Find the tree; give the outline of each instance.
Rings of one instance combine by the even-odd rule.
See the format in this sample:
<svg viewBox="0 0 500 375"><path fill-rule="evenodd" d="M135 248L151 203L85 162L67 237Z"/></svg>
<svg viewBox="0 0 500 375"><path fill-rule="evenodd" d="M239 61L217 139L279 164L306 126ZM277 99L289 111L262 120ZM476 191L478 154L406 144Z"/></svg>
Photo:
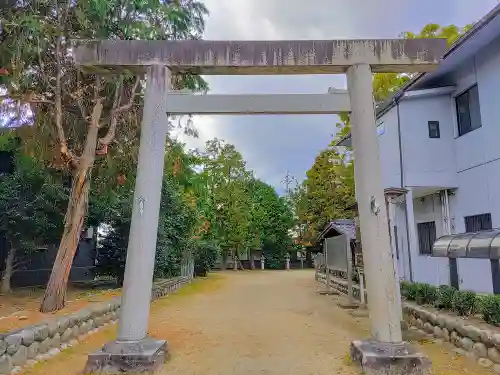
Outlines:
<svg viewBox="0 0 500 375"><path fill-rule="evenodd" d="M197 221L196 207L191 206L191 201L186 194L192 174L187 164L192 159L184 152L183 145L168 138L167 152L165 156L165 165L157 240L154 277L159 278L179 276L181 261L192 249L192 234ZM120 285L123 281L132 210L133 191L135 172L129 170L129 177L123 185L117 184L112 190L108 184L107 189L101 195L97 188L91 197L90 218L93 222L106 224L108 230L104 238L98 247L98 263L97 270L99 274L116 277ZM110 168L108 163L104 168Z"/></svg>
<svg viewBox="0 0 500 375"><path fill-rule="evenodd" d="M337 126L337 134L327 149L321 151L312 167L307 173L307 179L291 194L296 222L296 229L302 242L309 242L314 240L319 233L329 221L337 218L350 217L354 214L346 209L355 202L354 191L354 163L353 154L348 150L339 148L334 146L339 139L350 132L349 115L343 113ZM387 73L376 73L373 78L373 89L375 101L380 102L386 99L399 90L413 76L409 74ZM418 33L404 32L400 35L405 38L447 38L448 47L473 26L467 25L461 28L451 25L443 27L437 24L428 24Z"/></svg>
<svg viewBox="0 0 500 375"><path fill-rule="evenodd" d="M474 24L468 24L462 27L458 27L455 25L440 26L439 24L431 23L423 27L419 33L417 34L407 31L403 32L401 36L407 39L424 38L442 38L446 39L448 47L449 47L458 40L461 36L472 28Z"/></svg>
<svg viewBox="0 0 500 375"><path fill-rule="evenodd" d="M335 146L338 140L350 132L349 116L343 113L337 126L337 133L327 149L320 151L313 165L306 173L307 178L292 194L291 199L293 204L296 221L296 231L299 235L299 242L314 242L317 236L331 220L352 217L353 213L347 209L355 202L354 171L354 162L352 153L347 150L342 150Z"/></svg>
<svg viewBox="0 0 500 375"><path fill-rule="evenodd" d="M423 38L445 38L449 47L474 25L472 24L468 24L461 28L454 25L442 26L438 24L430 23L423 27L420 32L416 34L412 32L406 31L401 34L401 37L408 39ZM402 87L413 76L409 74L387 73L376 73L373 80L374 96L376 102L380 102L388 98Z"/></svg>
<svg viewBox="0 0 500 375"><path fill-rule="evenodd" d="M193 242L193 247L195 266L195 276L200 276L204 277L214 266L220 253L220 247L217 241L211 240L197 240Z"/></svg>
<svg viewBox="0 0 500 375"><path fill-rule="evenodd" d="M235 267L239 260L239 253L245 248L246 232L249 222L249 198L245 191L246 183L252 176L245 168L245 163L241 155L234 146L218 139L206 142L206 151L200 155L200 160L203 171L202 176L210 204L214 212L211 216L211 225L213 234L218 240L221 246L223 267L225 267L227 254L230 250L233 254Z"/></svg>
<svg viewBox="0 0 500 375"><path fill-rule="evenodd" d="M291 209L287 201L284 197L280 197L276 194L271 205L269 206L268 223L266 230L266 235L263 242L263 250L265 254L266 263L269 268L281 268L284 263L286 254L292 247L292 243L290 234L293 224L293 217Z"/></svg>
<svg viewBox="0 0 500 375"><path fill-rule="evenodd" d="M250 200L249 209L249 219L246 232L245 244L250 262L250 268L255 270L254 257L254 249L262 249L263 241L265 236L264 229L266 222L266 209L265 204L268 199L269 195L268 185L259 180L253 178L248 180L245 188ZM271 187L271 189L274 194L274 191Z"/></svg>
<svg viewBox="0 0 500 375"><path fill-rule="evenodd" d="M53 311L63 307L67 281L87 210L91 172L94 166L96 153L105 154L110 147L121 143L124 128L140 125L140 107L137 103L141 93L142 78L126 72L119 76L107 77L96 75L83 76L74 66L70 51L72 39L188 39L200 37L207 9L198 1L155 2L110 0L84 2L37 0L16 3L15 7L0 10L3 23L1 34L0 65L10 72L2 81L7 89L7 101L13 100L21 104L29 104L33 115L35 137L34 141L43 146L53 164L72 171L73 181L57 258L41 306L43 312ZM196 88L204 86L202 81L190 74L173 78L174 86ZM9 121L15 121L26 113L21 113Z"/></svg>
<svg viewBox="0 0 500 375"><path fill-rule="evenodd" d="M103 238L97 243L97 264L96 268L97 274L107 276L116 277L118 285L122 285L125 268L126 256L128 241L128 237L131 219L131 210L133 198L133 181L127 181L126 185L116 187L108 190L107 194L102 195L98 194L92 194L90 198L89 213L89 221L97 223L107 231L103 234Z"/></svg>
<svg viewBox="0 0 500 375"><path fill-rule="evenodd" d="M195 211L185 200L183 194L183 189L171 175L166 174L163 184L162 191L162 199L160 211L160 218L158 228L158 236L155 267L155 277L170 277L180 275L180 266L183 259L191 257L192 248L192 233L197 219L195 215Z"/></svg>
<svg viewBox="0 0 500 375"><path fill-rule="evenodd" d="M15 152L15 168L13 173L0 177L0 228L0 232L7 239L8 251L4 271L2 275L1 294L9 293L11 289L11 278L16 271L29 264L31 255L40 247L55 243L62 232L64 213L64 208L68 192L60 178L50 173L37 159L24 154L17 149L12 133L8 133L1 136L2 150Z"/></svg>
<svg viewBox="0 0 500 375"><path fill-rule="evenodd" d="M292 227L293 223L293 215L286 199L279 196L274 188L260 180L256 179L251 179L248 184L248 193L251 199L250 216L250 221L248 226L247 247L251 250L255 248L260 248L264 249L268 267L273 268L280 268L284 262L286 253L291 242L289 231ZM253 258L249 264L253 264Z"/></svg>
<svg viewBox="0 0 500 375"><path fill-rule="evenodd" d="M253 269L253 249L262 249L265 243L271 246L269 251L275 251L278 259L284 260L284 254L290 241L288 231L291 227L292 215L284 199L280 198L274 188L255 178L253 172L246 169L246 164L242 156L234 146L218 139L214 139L206 143L205 151L197 154L199 167L201 171L196 178L197 182L194 191L198 204L198 214L200 218L196 232L197 238L203 241L210 240L216 240L219 244L222 257L222 267L225 268L227 255L231 252L234 258L234 267L243 268L240 258L241 254L245 253L249 254L250 265Z"/></svg>

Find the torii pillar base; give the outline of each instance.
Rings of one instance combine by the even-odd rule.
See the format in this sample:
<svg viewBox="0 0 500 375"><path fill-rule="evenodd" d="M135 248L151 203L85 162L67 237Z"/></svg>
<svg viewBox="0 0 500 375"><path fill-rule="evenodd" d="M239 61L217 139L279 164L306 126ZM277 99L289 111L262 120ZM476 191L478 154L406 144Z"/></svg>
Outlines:
<svg viewBox="0 0 500 375"><path fill-rule="evenodd" d="M431 362L427 357L420 353L412 346L406 342L396 343L383 343L371 340L365 341L352 341L350 349L350 355L352 360L361 366L363 373L369 375L431 375Z"/></svg>
<svg viewBox="0 0 500 375"><path fill-rule="evenodd" d="M111 342L107 344L100 350L89 355L84 372L86 374L96 374L145 373L155 373L164 363L168 356L168 346L166 341L162 340L156 340L151 338L147 338L137 342Z"/></svg>

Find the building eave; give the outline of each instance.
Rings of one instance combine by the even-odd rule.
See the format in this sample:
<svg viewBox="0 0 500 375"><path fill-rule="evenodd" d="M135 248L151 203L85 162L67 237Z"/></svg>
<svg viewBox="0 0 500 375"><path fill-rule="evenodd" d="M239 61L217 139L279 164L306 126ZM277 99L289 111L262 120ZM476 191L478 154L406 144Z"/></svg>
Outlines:
<svg viewBox="0 0 500 375"><path fill-rule="evenodd" d="M424 87L418 87L422 82L422 86L425 86L424 81L441 74L440 69L442 62L434 72L418 73L387 99L376 106L376 118L378 119L390 110L401 100L405 93L413 88L417 88L428 89ZM451 45L444 55L442 61L449 59L456 54L462 49L467 46L467 42L473 40L476 35L500 15L500 4L496 6L482 18L472 26L472 28L465 33ZM351 134L349 133L336 142L334 146L352 147ZM477 52L475 51L470 53L473 54Z"/></svg>
<svg viewBox="0 0 500 375"><path fill-rule="evenodd" d="M332 231L339 233L336 235L346 235L350 239L354 238L354 234L349 232L345 227L355 227L354 221L350 219L346 219L342 220L337 220L331 221L317 237L315 242L318 243L325 238L328 233Z"/></svg>
<svg viewBox="0 0 500 375"><path fill-rule="evenodd" d="M453 55L479 32L498 16L500 15L500 4L496 6L482 18L472 26L470 30L469 30L456 40L445 53L442 60L445 60ZM424 78L432 75L439 74L439 66L436 71L423 73L418 73L396 92L377 107L377 118L385 113L396 104L399 99L403 96L406 91L417 85Z"/></svg>

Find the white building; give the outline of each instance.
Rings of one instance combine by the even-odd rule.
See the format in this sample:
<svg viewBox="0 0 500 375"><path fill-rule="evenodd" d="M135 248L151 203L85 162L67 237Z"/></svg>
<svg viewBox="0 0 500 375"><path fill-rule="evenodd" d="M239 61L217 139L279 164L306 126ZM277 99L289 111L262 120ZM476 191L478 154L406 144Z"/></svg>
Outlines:
<svg viewBox="0 0 500 375"><path fill-rule="evenodd" d="M469 232L500 227L500 6L497 6L450 48L439 67L433 72L418 75L386 102L377 107L377 127L385 188L395 187L409 189L406 199L398 203L394 211L391 227L395 241L395 251L398 255L399 275L404 279L421 282L458 285L460 289L487 292L493 291L490 261L486 259L457 259L457 273L453 272L454 265L446 258L433 258L429 256L434 239L446 234ZM350 140L347 136L339 145L350 145Z"/></svg>

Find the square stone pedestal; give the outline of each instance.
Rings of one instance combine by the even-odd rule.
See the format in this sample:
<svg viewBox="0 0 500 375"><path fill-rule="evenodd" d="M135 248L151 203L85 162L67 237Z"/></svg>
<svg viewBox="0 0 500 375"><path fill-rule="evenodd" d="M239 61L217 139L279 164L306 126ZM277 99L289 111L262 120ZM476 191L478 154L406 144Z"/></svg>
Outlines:
<svg viewBox="0 0 500 375"><path fill-rule="evenodd" d="M331 290L325 289L323 290L319 290L317 293L320 295L332 295L336 296L340 293L332 289Z"/></svg>
<svg viewBox="0 0 500 375"><path fill-rule="evenodd" d="M151 338L147 338L136 342L112 342L105 344L102 349L89 355L84 371L84 373L101 374L136 373L152 373L156 371L163 365L168 354L168 349L167 342L162 340L156 340Z"/></svg>
<svg viewBox="0 0 500 375"><path fill-rule="evenodd" d="M340 309L350 310L359 309L360 306L359 303L357 303L353 301L352 302L346 301L341 301L337 303L338 307L342 308Z"/></svg>
<svg viewBox="0 0 500 375"><path fill-rule="evenodd" d="M382 343L372 340L365 341L352 341L350 349L350 354L353 361L359 364L365 374L374 375L427 375L431 374L431 363L429 359L422 354L416 351L412 346L405 342L396 344Z"/></svg>

